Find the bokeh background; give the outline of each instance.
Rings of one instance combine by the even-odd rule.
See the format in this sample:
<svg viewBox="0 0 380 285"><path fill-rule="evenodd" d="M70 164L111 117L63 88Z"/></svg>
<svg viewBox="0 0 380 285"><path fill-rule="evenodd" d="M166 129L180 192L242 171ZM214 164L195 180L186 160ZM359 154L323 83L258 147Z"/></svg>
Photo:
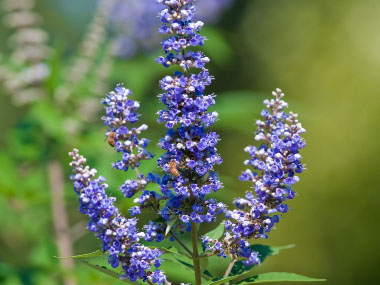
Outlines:
<svg viewBox="0 0 380 285"><path fill-rule="evenodd" d="M221 118L212 128L222 136L219 149L225 162L218 169L226 186L216 197L228 204L250 186L237 180L245 159L244 146L253 144L254 121L259 115L263 100L278 86L284 90L291 109L299 114L307 133L308 147L302 152L308 168L295 188L299 195L291 203L291 210L264 243L271 245L296 244L296 247L269 259L255 270L259 272L278 271L293 272L314 277L327 278L327 284L378 284L378 269L380 261L378 202L380 198L378 182L380 102L379 96L380 44L380 0L351 0L339 1L317 0L236 0L204 31L209 40L205 49L212 60L209 69L216 79L208 91L218 93L216 108ZM84 230L86 219L77 212L77 200L68 179L70 172L66 153L77 145L93 166L107 178L113 195L120 197L116 187L130 176L111 169L110 165L117 157L107 145L96 102L116 83L122 82L134 91L134 95L141 103L142 120L151 126L147 136L152 140L151 150L163 133L163 127L156 124L156 112L160 107L156 96L159 92L157 81L167 72L152 60L159 54L158 49L138 44L127 37L122 46L131 49L124 58L114 57L114 49L109 43L127 31L106 27L106 35L100 37L96 56L87 57L91 46L82 45L96 14L100 28L105 21L94 0L37 0L35 9L44 21L40 26L49 34L49 40L39 43L49 47L48 53L37 61L46 65L51 72L44 80L31 82L43 91L33 102L21 103L15 94L31 86L1 86L0 94L0 284L63 284L67 282L59 260L53 257L58 255L52 211L52 190L61 182L48 183L52 176L52 165L60 165L57 173L63 172L64 197L73 252L79 254L96 250L99 244L92 235ZM4 82L18 72L26 62L16 62L20 55L12 56L16 48L11 39L14 32L4 20L0 26L1 71ZM76 263L73 277L78 284L116 284L120 282ZM71 68L82 58L89 58L93 65L78 84ZM126 212L132 202L119 200L121 209ZM145 170L157 169L153 161L144 166ZM7 12L2 11L0 17L6 20ZM103 31L95 26L95 34Z"/></svg>

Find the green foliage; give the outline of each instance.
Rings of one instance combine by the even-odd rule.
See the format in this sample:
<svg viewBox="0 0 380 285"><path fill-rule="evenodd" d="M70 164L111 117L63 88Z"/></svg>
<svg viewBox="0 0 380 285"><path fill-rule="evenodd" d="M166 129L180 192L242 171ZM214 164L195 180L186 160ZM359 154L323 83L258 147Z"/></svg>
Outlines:
<svg viewBox="0 0 380 285"><path fill-rule="evenodd" d="M223 275L227 269L231 261L231 258L224 258L216 256L208 257L209 261L208 272L215 277ZM250 247L254 250L259 252L261 262L264 262L266 259L268 257L279 254L281 250L289 249L294 247L296 245L278 246L271 246L255 244ZM234 265L231 271L231 275L237 275L251 270L255 266L244 266L242 261L237 261Z"/></svg>
<svg viewBox="0 0 380 285"><path fill-rule="evenodd" d="M62 259L84 259L94 257L104 256L105 255L103 251L99 250L98 250L91 253L90 253L79 255L67 257L57 257L55 258Z"/></svg>
<svg viewBox="0 0 380 285"><path fill-rule="evenodd" d="M121 272L115 272L115 271L110 269L103 265L94 264L86 260L80 260L80 262L81 262L87 266L98 271L107 275L114 278L119 279L120 273ZM131 282L129 281L123 280L124 282L132 284L141 284L139 283Z"/></svg>
<svg viewBox="0 0 380 285"><path fill-rule="evenodd" d="M321 279L313 278L308 277L293 273L277 272L264 273L255 275L250 277L246 278L248 275L252 274L250 271L245 273L226 277L207 283L210 285L214 285L223 284L227 282L230 284L243 284L247 285L252 284L266 283L277 282L315 282L326 281L325 279Z"/></svg>
<svg viewBox="0 0 380 285"><path fill-rule="evenodd" d="M262 94L249 91L231 91L227 92L221 92L217 100L217 104L211 110L219 112L219 122L215 123L215 128L222 128L223 131L230 130L238 130L243 132L248 133L253 131L253 125L255 118L257 118L259 114L262 109L262 103L265 97ZM249 120L252 124L245 123Z"/></svg>
<svg viewBox="0 0 380 285"><path fill-rule="evenodd" d="M31 116L32 120L35 120L37 124L41 127L42 131L40 134L41 135L51 139L53 138L59 141L63 140L64 136L64 132L63 125L64 116L57 109L52 106L51 102L38 101L31 110Z"/></svg>
<svg viewBox="0 0 380 285"><path fill-rule="evenodd" d="M179 256L183 256L187 258L187 259L191 259L192 261L192 257L188 254L184 252L181 252L175 247L172 246L168 248L164 247L157 247L164 253L177 255ZM153 246L152 248L154 248Z"/></svg>
<svg viewBox="0 0 380 285"><path fill-rule="evenodd" d="M167 226L165 232L165 236L167 236L171 230L172 228L178 220L178 218L173 218L175 219L171 219L167 224Z"/></svg>
<svg viewBox="0 0 380 285"><path fill-rule="evenodd" d="M255 251L259 252L259 257L261 262L264 262L267 257L279 254L281 250L293 248L296 245L278 246L267 246L265 245L255 244L250 246L250 248ZM255 266L251 265L253 266L245 266L242 261L237 261L231 271L231 275L233 275L240 274L249 270Z"/></svg>
<svg viewBox="0 0 380 285"><path fill-rule="evenodd" d="M213 61L220 66L223 66L229 63L232 57L233 52L231 47L222 31L218 30L217 28L206 26L202 31L208 40L206 45L202 48L205 53L209 55L209 57L213 59Z"/></svg>
<svg viewBox="0 0 380 285"><path fill-rule="evenodd" d="M245 285L262 283L283 282L315 282L326 281L326 279L320 279L312 278L293 273L279 272L269 272L271 273L267 273L259 274L244 280L236 284L243 284Z"/></svg>
<svg viewBox="0 0 380 285"><path fill-rule="evenodd" d="M204 258L200 259L200 267L202 275L204 273L205 273L208 267L208 258Z"/></svg>
<svg viewBox="0 0 380 285"><path fill-rule="evenodd" d="M207 236L213 239L219 240L223 235L225 227L225 225L224 227L225 221L222 221L215 229L205 234L205 236Z"/></svg>
<svg viewBox="0 0 380 285"><path fill-rule="evenodd" d="M242 273L244 274L240 274L226 277L218 278L215 280L208 283L210 285L214 285L223 284L227 282L228 281L232 281L236 279L245 277L245 276L250 273Z"/></svg>
<svg viewBox="0 0 380 285"><path fill-rule="evenodd" d="M168 277L168 281L169 280L173 282L176 280L181 282L188 283L192 284L194 281L194 275L195 277L193 265L189 263L170 256L165 255L164 258L164 263L162 264L162 268L165 272ZM207 278L206 280L203 276L202 279L202 283L207 283Z"/></svg>

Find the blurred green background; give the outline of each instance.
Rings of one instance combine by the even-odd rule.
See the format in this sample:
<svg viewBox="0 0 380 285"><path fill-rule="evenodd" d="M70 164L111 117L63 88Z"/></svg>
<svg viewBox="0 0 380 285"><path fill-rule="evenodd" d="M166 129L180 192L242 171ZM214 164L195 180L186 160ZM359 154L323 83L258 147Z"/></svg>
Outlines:
<svg viewBox="0 0 380 285"><path fill-rule="evenodd" d="M216 79L208 91L218 93L216 109L220 114L220 119L213 128L221 137L219 149L224 161L218 170L226 187L216 197L228 203L249 188L247 184L238 182L237 177L244 168L243 161L247 158L242 148L253 143L254 122L262 106L261 102L278 86L284 90L291 110L300 114L300 119L307 131L308 146L303 153L307 169L294 189L300 194L291 203L291 210L264 244L277 245L296 244L296 247L268 260L255 270L259 272L278 271L293 272L315 277L327 278L327 284L378 284L377 271L380 261L378 202L380 197L377 184L380 110L379 88L380 50L380 0L352 0L338 1L316 0L236 0L232 8L226 12L218 25L205 30L208 40L206 50L212 60L209 69ZM98 244L92 234L80 230L86 220L77 211L77 199L71 188L68 177L70 172L66 153L75 146L79 147L94 167L108 179L112 193L120 198L116 187L129 176L110 169L110 165L117 157L104 141L104 127L100 118L86 123L75 136L60 131L65 112L70 113L70 104L64 112L49 99L36 105L19 107L12 103L11 94L0 90L0 146L0 284L63 284L59 261L52 256L58 255L55 246L47 168L51 160L61 161L65 174L65 199L71 228L77 230L73 253L78 254L96 250ZM50 35L55 60L47 63L58 73L64 74L63 66L75 53L95 10L95 3L90 0L39 0L36 8L44 19L44 26ZM155 112L161 107L156 96L159 92L157 81L167 72L153 61L160 51L139 54L130 59L116 59L106 82L108 90L117 82L122 82L134 91L135 98L141 102L142 121L149 123L150 129L147 135L152 141L151 150L165 129L157 124ZM78 284L116 284L120 283L77 263L74 275ZM10 32L0 24L0 50L6 55L9 50L6 40ZM125 212L132 203L123 201L119 205ZM144 169L155 169L155 160L144 165ZM85 94L89 84L84 84L80 92Z"/></svg>

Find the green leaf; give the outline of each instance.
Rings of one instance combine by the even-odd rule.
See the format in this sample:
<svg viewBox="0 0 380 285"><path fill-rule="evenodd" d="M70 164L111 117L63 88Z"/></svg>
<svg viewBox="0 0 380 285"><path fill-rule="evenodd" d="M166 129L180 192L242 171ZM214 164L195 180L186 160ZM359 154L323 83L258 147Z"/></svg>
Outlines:
<svg viewBox="0 0 380 285"><path fill-rule="evenodd" d="M79 255L68 257L57 257L55 258L64 259L76 259L82 263L83 264L89 267L121 281L121 282L125 282L131 284L142 284L144 283L139 281L137 282L132 282L128 280L121 280L120 277L122 271L121 267L116 268L112 268L108 263L105 253L100 250L91 253Z"/></svg>
<svg viewBox="0 0 380 285"><path fill-rule="evenodd" d="M170 220L167 225L165 233L165 236L167 236L170 231L176 222L177 222L178 218L173 218L175 219Z"/></svg>
<svg viewBox="0 0 380 285"><path fill-rule="evenodd" d="M159 248L159 250L163 251L165 253L169 254L173 254L183 256L187 258L192 260L192 257L188 254L183 252L179 252L177 248L173 247L169 247L171 248Z"/></svg>
<svg viewBox="0 0 380 285"><path fill-rule="evenodd" d="M80 262L81 262L87 266L91 268L101 272L105 274L114 278L119 279L120 274L117 273L111 270L104 266L96 265L98 264L93 264L89 262L84 260L80 260Z"/></svg>
<svg viewBox="0 0 380 285"><path fill-rule="evenodd" d="M245 284L245 285L262 283L279 282L317 282L326 281L326 279L320 279L308 277L293 273L279 272L271 272L269 273L265 273L256 275L249 278L238 283L236 284Z"/></svg>
<svg viewBox="0 0 380 285"><path fill-rule="evenodd" d="M57 108L53 108L49 102L41 101L34 104L31 110L32 118L38 122L42 128L43 134L55 139L62 139L64 135L63 128L62 124L64 120L64 118Z"/></svg>
<svg viewBox="0 0 380 285"><path fill-rule="evenodd" d="M54 256L55 258L62 259L83 259L95 257L103 256L106 254L103 251L99 250L96 251L91 253L90 253L79 255L67 257L60 257Z"/></svg>
<svg viewBox="0 0 380 285"><path fill-rule="evenodd" d="M222 258L217 256L209 257L209 261L208 270L212 276L221 276L226 270L231 260L228 258ZM259 252L261 262L263 262L267 257L279 254L280 250L292 248L296 245L278 246L270 246L255 244L256 245L251 245L251 249ZM246 272L250 271L254 266L245 266L242 261L237 261L231 271L230 276L234 276Z"/></svg>
<svg viewBox="0 0 380 285"><path fill-rule="evenodd" d="M250 246L250 248L254 251L260 252L259 253L259 257L262 264L267 257L279 254L280 251L284 249L289 249L294 247L295 245L293 244L285 246L269 246L257 244L255 244ZM240 273L246 272L250 270L255 266L253 265L249 266L245 266L242 261L237 261L231 271L231 275L242 274Z"/></svg>
<svg viewBox="0 0 380 285"><path fill-rule="evenodd" d="M229 258L225 258L217 256L212 256L208 258L209 260L209 262L207 270L214 278L219 276L223 276L231 261L231 259Z"/></svg>
<svg viewBox="0 0 380 285"><path fill-rule="evenodd" d="M223 235L225 227L224 228L225 221L222 221L215 229L205 234L205 236L207 236L213 239L219 240Z"/></svg>
<svg viewBox="0 0 380 285"><path fill-rule="evenodd" d="M198 261L200 261L200 265L201 273L203 273L207 270L208 264L208 258L202 258Z"/></svg>
<svg viewBox="0 0 380 285"><path fill-rule="evenodd" d="M262 257L263 257L265 253L265 257L279 254L281 250L294 248L297 245L293 244L292 244L284 246L268 246L257 244L256 244L252 246L252 249L259 252Z"/></svg>
<svg viewBox="0 0 380 285"><path fill-rule="evenodd" d="M211 285L215 285L222 284L228 281L231 281L240 277L242 277L246 275L248 273L243 273L245 274L241 274L232 276L224 277L221 279L209 282L208 284Z"/></svg>
<svg viewBox="0 0 380 285"><path fill-rule="evenodd" d="M190 283L194 282L194 269L193 265L170 255L171 256L166 256L164 257L164 261L161 266L160 269L164 270L167 276L169 277L170 281L175 280L185 283ZM202 278L202 284L207 284L207 280L204 275Z"/></svg>
<svg viewBox="0 0 380 285"><path fill-rule="evenodd" d="M120 279L120 273L118 273L116 269L112 269L108 268L105 266L94 264L86 260L78 260L87 266L98 271L103 273L109 276L119 280L122 282L124 282L130 284L143 284L143 283L139 281L137 282L132 282L128 280L124 280Z"/></svg>

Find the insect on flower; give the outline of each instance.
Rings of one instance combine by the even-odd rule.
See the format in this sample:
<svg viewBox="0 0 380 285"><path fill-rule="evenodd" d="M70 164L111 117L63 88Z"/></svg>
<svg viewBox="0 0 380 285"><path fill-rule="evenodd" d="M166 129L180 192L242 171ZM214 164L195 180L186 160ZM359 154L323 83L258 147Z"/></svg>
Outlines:
<svg viewBox="0 0 380 285"><path fill-rule="evenodd" d="M195 0L155 0L164 6L160 16L162 23L159 32L167 36L162 42L164 53L156 61L165 67L176 66L178 70L160 80L161 93L158 97L165 107L158 111L158 123L165 123L167 131L158 144L164 153L156 160L164 175L152 173L144 174L137 169L143 160L149 160L154 156L147 149L149 140L140 137L141 132L147 130L148 126L144 124L136 128L131 125L139 120L139 103L131 99L132 91L120 84L102 100L106 113L102 118L107 126L106 140L122 157L112 164L113 168L124 171L136 169L136 179L128 179L119 188L126 198L134 198L135 205L129 210L132 216L141 215L145 209L152 209L156 217L143 227L145 232L139 231L136 218L128 219L122 215L115 205L116 199L106 194L107 184L102 176L96 177L96 170L86 166L86 159L75 149L69 154L72 160L73 173L71 177L81 205L80 210L90 218L88 227L103 243L103 250L108 257L108 263L122 274L119 279L140 280L149 284L170 285L164 271L160 270L162 250L145 246L141 240L160 242L167 238L178 243L188 254L194 265L194 275L190 284L203 285L200 257L219 256L225 258L231 257L231 261L224 274L232 284L243 275L232 276L236 261L247 267L242 272L249 271L252 266L261 264L260 252L251 246L250 240L267 238L269 233L288 210L287 201L296 197L292 185L299 181L297 174L303 172L302 155L298 152L307 145L302 136L305 131L294 112L285 113L288 104L282 100L284 94L279 88L273 93L274 99L264 101L266 108L261 112L262 120L258 120L254 139L262 143L259 147L251 146L245 147L250 157L244 163L250 167L239 176L239 180L252 182L254 191L246 192L245 198L234 199L235 209L228 210L226 205L209 196L224 187L214 167L223 163L217 151L219 135L210 129L218 117L218 113L209 110L215 103L214 94L208 95L204 89L214 80L205 66L210 60L204 53L185 49L189 47L203 46L206 39L200 32L204 23L195 20ZM217 222L217 215L225 215L225 222L217 230L218 236L213 232L202 237L203 252L198 252L199 244L198 224ZM192 251L183 243L179 234L184 234L190 231L192 243ZM160 190L150 190L154 183Z"/></svg>
<svg viewBox="0 0 380 285"><path fill-rule="evenodd" d="M178 178L180 175L180 174L177 168L177 162L174 160L172 160L169 164L169 170L171 174Z"/></svg>
<svg viewBox="0 0 380 285"><path fill-rule="evenodd" d="M115 146L116 133L114 132L109 132L108 135L107 140L108 144L112 147L116 147Z"/></svg>

